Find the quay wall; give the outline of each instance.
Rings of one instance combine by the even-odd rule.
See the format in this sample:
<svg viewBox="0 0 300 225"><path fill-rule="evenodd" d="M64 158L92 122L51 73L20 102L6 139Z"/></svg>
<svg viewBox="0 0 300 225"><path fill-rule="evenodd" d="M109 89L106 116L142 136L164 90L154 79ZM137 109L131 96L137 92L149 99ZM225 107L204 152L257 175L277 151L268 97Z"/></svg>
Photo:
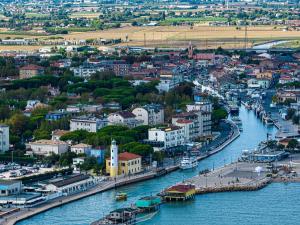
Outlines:
<svg viewBox="0 0 300 225"><path fill-rule="evenodd" d="M28 211L22 211L17 215L14 214L9 217L5 218L1 224L6 225L13 225L20 221L24 220L51 209L79 200L86 197L90 196L119 187L139 182L147 180L157 178L155 177L166 175L164 174L170 173L179 169L179 165L174 165L176 166L172 166L165 168L166 172L160 175L155 172L145 174L138 176L136 176L115 182L113 182L103 185L98 185L84 192L83 192L69 196L58 198L44 204L37 208L32 208L34 209L29 208ZM226 121L234 127L232 136L222 144L213 150L208 153L207 155L198 157L197 159L199 161L219 152L241 135L240 134L239 130L235 124L228 120Z"/></svg>
<svg viewBox="0 0 300 225"><path fill-rule="evenodd" d="M268 179L264 181L263 181L256 185L244 185L246 186L240 185L236 185L221 187L216 188L212 187L199 189L196 189L196 194L203 194L214 193L225 192L229 192L248 191L256 191L261 189L265 187L272 182L272 179Z"/></svg>

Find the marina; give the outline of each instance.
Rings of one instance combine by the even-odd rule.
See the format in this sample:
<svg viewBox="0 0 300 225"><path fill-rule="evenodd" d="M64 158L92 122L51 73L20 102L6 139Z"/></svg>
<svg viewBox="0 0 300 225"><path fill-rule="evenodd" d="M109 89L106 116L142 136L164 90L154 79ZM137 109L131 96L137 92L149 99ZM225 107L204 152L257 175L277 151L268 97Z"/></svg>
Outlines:
<svg viewBox="0 0 300 225"><path fill-rule="evenodd" d="M98 194L51 210L33 217L29 221L25 220L17 224L28 225L33 223L38 224L45 224L41 222L46 220L52 223L58 223L61 214L69 218L73 217L72 222L66 222L66 225L71 224L86 225L98 219L116 208L120 208L135 202L142 197L150 193L155 194L161 192L165 188L197 175L198 175L198 171L202 171L206 169L215 169L225 164L236 161L240 157L243 150L246 149L254 149L261 141L265 140L267 133L275 134L276 129L272 127L267 127L257 119L253 112L247 111L243 106L240 110L240 118L244 124L247 122L248 126L244 127L244 132L232 143L226 147L219 153L201 161L196 170L177 171L156 179L142 182L132 185L121 187L116 190L113 190ZM187 217L177 211L177 206L172 203L172 204L161 205L161 210L165 213L159 213L148 222L143 223L145 224L181 224ZM116 192L126 192L128 195L128 203L122 202L116 202L114 198ZM186 211L194 210L188 206L191 205L198 204L198 196L196 196L194 201L185 203L181 204L180 208ZM180 219L176 222L172 219L167 221L163 215L167 216L175 212L180 214ZM196 215L190 215L191 224L197 224L198 216ZM213 206L208 201L200 202L208 207L208 209ZM84 211L79 211L79 210L83 204L86 210ZM219 210L225 209L217 203L213 203L218 205ZM68 210L71 208L78 208L75 212ZM208 195L205 199L210 197L214 198L215 195ZM249 135L255 131L258 135ZM235 198L235 195L234 195L229 198ZM203 212L208 212L205 208ZM200 209L203 209L203 205Z"/></svg>

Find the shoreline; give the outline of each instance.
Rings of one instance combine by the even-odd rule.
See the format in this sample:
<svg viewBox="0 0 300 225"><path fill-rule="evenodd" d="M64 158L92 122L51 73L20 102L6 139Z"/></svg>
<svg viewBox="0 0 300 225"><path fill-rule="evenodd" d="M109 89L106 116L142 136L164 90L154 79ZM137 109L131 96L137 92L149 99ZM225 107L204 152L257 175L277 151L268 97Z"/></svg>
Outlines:
<svg viewBox="0 0 300 225"><path fill-rule="evenodd" d="M137 175L133 177L129 178L130 177L122 178L116 183L112 181L105 184L100 184L86 191L82 192L72 195L58 198L51 201L45 203L41 205L36 208L28 208L27 210L21 209L16 215L12 214L9 216L3 218L3 225L13 225L21 221L29 218L49 210L84 198L113 189L119 187L152 179L163 176L166 174L170 173L179 169L179 165L176 165L165 168L166 172L167 173L159 174L155 172L150 172L143 174ZM226 119L226 122L230 123L233 127L233 135L227 140L222 144L210 152L206 155L198 157L197 160L200 161L204 159L221 151L235 140L240 136L240 132L237 126L232 122Z"/></svg>

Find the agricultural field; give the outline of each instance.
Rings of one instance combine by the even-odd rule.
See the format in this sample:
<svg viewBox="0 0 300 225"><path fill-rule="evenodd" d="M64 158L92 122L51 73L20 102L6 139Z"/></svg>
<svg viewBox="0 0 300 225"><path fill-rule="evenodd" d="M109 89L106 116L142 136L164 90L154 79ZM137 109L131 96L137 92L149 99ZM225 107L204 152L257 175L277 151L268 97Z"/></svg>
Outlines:
<svg viewBox="0 0 300 225"><path fill-rule="evenodd" d="M296 40L288 41L284 43L281 43L273 47L276 48L300 48L300 36L298 40Z"/></svg>
<svg viewBox="0 0 300 225"><path fill-rule="evenodd" d="M223 22L227 21L227 19L222 17L197 17L199 18L193 17L180 17L176 18L168 18L163 21L162 21L158 24L166 26L167 25L171 25L175 23L199 23L201 24L209 22Z"/></svg>
<svg viewBox="0 0 300 225"><path fill-rule="evenodd" d="M35 13L27 13L25 14L26 18L43 18L51 16L49 15L51 14L47 14Z"/></svg>
<svg viewBox="0 0 300 225"><path fill-rule="evenodd" d="M115 29L110 29L101 31L87 32L82 33L76 32L62 36L67 40L77 40L95 38L102 38L111 39L120 38L125 41L127 35L129 41L125 45L133 45L142 46L145 44L148 46L173 46L174 44L178 46L185 46L190 40L197 45L207 46L211 43L214 47L218 42L221 45L226 45L239 47L244 42L245 36L245 27L240 28L231 26L232 27L221 27L199 26L195 26L192 28L189 26L156 26L154 27L126 27ZM264 26L257 26L253 27L248 27L247 32L248 42L249 48L253 44L263 41L282 40L292 40L300 38L300 31L292 30L294 31L284 31L284 29L280 27Z"/></svg>
<svg viewBox="0 0 300 225"><path fill-rule="evenodd" d="M42 46L36 46L30 45L24 46L26 45L20 46L21 45L16 46L12 45L0 45L0 51L22 51L35 52L39 50Z"/></svg>
<svg viewBox="0 0 300 225"><path fill-rule="evenodd" d="M77 13L73 13L68 17L73 18L99 18L100 13L98 12L75 12Z"/></svg>

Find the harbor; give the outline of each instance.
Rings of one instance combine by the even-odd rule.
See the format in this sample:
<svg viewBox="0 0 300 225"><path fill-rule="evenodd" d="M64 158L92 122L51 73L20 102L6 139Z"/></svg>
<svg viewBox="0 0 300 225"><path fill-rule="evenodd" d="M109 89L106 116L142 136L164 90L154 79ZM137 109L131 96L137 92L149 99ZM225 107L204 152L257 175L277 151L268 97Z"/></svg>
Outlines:
<svg viewBox="0 0 300 225"><path fill-rule="evenodd" d="M163 169L159 169L150 171L140 174L134 176L119 178L115 180L109 180L94 187L86 191L76 194L70 196L60 197L51 201L34 208L20 210L19 212L10 216L5 217L3 223L8 225L13 224L17 222L41 213L53 208L54 208L76 201L80 199L113 189L131 184L148 180L160 177L170 173L179 169L181 164L175 164L173 165L164 167ZM231 132L225 139L217 140L214 143L216 142L216 146L207 151L202 152L202 154L195 158L196 161L200 161L205 159L223 150L227 145L231 144L234 140L238 138L240 134L238 127L230 121L226 121L231 128ZM132 223L136 220L132 221ZM127 194L126 199L127 201Z"/></svg>
<svg viewBox="0 0 300 225"><path fill-rule="evenodd" d="M135 202L142 197L150 194L150 193L154 195L162 191L162 190L182 181L198 175L200 171L207 169L216 169L226 164L236 161L241 155L244 149L254 149L262 141L266 139L266 133L275 134L276 129L272 127L267 127L259 121L253 113L241 107L239 116L243 123L246 124L243 131L237 139L216 154L202 160L195 170L187 171L183 171L179 170L161 177L137 183L134 185L128 185L120 187L116 190L112 189L108 191L85 198L81 200L70 203L35 216L30 219L31 223L29 223L25 220L17 224L25 225L34 223L37 224L43 224L42 220L52 221L50 223L59 223L60 214L72 219L73 217L72 223L65 223L68 224L89 224L108 214L117 208L125 207ZM162 215L166 215L177 210L175 209L173 203L162 205L160 210L164 213L158 213L150 222L146 222L143 224L162 224L160 223L168 224L172 223L162 219ZM127 202L116 202L115 199L116 192L126 192L128 196ZM196 195L196 200L182 205L185 209L185 204L198 204L198 196ZM86 210L82 211L79 210L83 204ZM185 216L181 213L179 218L185 218ZM250 135L254 131L259 135ZM71 209L77 209L74 213ZM209 204L204 202L203 202L200 204ZM158 222L159 218L162 222Z"/></svg>

